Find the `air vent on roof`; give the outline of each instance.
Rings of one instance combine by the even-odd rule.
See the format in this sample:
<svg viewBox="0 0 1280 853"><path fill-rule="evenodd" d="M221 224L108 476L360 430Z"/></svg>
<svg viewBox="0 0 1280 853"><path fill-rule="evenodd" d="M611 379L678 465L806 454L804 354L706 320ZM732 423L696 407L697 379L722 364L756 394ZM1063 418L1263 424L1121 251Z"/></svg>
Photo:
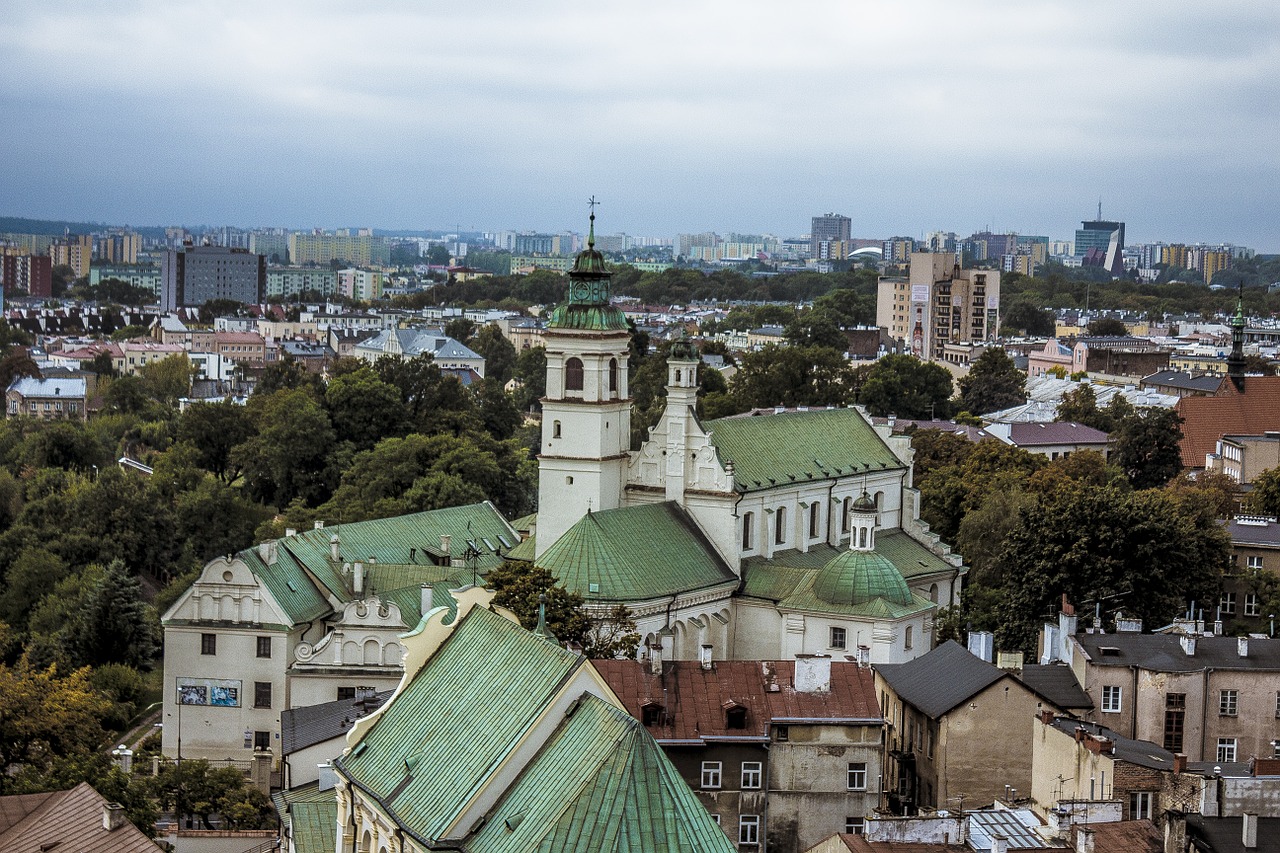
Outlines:
<svg viewBox="0 0 1280 853"><path fill-rule="evenodd" d="M1103 646L1099 648L1101 655L1106 656L1120 656L1120 649L1117 647L1107 646Z"/></svg>

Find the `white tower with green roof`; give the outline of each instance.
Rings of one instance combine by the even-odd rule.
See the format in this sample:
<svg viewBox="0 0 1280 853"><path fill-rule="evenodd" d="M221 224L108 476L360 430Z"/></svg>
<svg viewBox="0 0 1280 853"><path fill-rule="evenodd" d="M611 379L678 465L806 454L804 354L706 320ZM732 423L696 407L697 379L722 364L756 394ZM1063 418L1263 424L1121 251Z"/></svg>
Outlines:
<svg viewBox="0 0 1280 853"><path fill-rule="evenodd" d="M610 273L606 270L603 257L594 247L594 212L592 216L587 249L578 254L570 274L566 301L554 310L544 336L547 359L547 386L543 406L542 434L539 458L539 508L536 535L536 552L538 557L589 511L620 508L625 485L630 439L630 400L627 377L630 334L624 314L610 303Z"/></svg>

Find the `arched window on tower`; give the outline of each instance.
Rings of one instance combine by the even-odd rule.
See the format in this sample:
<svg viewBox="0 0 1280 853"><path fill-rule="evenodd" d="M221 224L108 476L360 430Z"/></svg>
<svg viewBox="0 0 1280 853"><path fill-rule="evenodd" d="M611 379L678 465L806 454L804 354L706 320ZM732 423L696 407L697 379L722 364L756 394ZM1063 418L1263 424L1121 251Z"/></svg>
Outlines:
<svg viewBox="0 0 1280 853"><path fill-rule="evenodd" d="M565 364L565 389L569 391L582 391L584 387L584 370L583 363L578 357L570 357Z"/></svg>
<svg viewBox="0 0 1280 853"><path fill-rule="evenodd" d="M609 365L609 391L614 394L617 394L619 390L618 377L619 366L616 358L611 358Z"/></svg>

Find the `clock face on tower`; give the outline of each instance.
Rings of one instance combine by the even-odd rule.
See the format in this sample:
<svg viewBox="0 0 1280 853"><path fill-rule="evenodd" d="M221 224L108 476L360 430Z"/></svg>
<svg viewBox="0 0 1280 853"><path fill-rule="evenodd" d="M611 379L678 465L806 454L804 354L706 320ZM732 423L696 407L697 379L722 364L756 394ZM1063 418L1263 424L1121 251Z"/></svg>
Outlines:
<svg viewBox="0 0 1280 853"><path fill-rule="evenodd" d="M578 302L586 302L590 300L592 296L592 288L590 283L586 282L573 282L570 297L571 301Z"/></svg>

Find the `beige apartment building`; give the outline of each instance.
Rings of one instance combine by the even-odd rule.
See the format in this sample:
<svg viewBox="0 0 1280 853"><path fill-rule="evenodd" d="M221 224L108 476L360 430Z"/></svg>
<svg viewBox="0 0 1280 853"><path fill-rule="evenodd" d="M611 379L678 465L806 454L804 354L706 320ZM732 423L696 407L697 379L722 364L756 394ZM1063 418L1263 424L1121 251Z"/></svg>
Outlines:
<svg viewBox="0 0 1280 853"><path fill-rule="evenodd" d="M877 325L888 330L890 336L904 345L904 350L926 360L939 361L947 360L947 344L979 344L995 340L999 326L1000 271L984 269L961 269L954 253L913 252L911 256L908 278L886 277L879 280L877 298Z"/></svg>

